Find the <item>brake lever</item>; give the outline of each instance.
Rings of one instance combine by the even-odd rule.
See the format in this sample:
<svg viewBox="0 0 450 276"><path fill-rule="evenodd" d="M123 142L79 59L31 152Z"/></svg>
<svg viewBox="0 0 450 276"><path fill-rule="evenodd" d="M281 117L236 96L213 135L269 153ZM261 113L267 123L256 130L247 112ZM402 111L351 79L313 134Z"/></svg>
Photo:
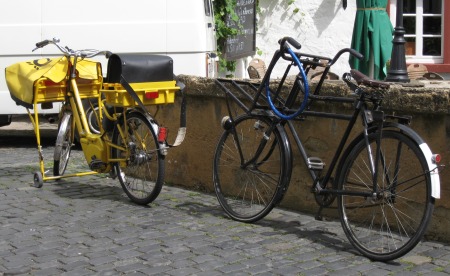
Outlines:
<svg viewBox="0 0 450 276"><path fill-rule="evenodd" d="M354 92L356 92L359 88L359 86L352 82L352 78L350 73L344 73L342 77L342 78L349 88Z"/></svg>

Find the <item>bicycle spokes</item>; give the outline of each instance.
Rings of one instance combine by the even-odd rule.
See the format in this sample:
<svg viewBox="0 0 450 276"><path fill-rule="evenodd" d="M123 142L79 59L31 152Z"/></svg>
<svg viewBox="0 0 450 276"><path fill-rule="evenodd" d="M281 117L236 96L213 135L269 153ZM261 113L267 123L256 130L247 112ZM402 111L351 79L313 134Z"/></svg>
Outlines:
<svg viewBox="0 0 450 276"><path fill-rule="evenodd" d="M338 197L338 203L343 225L345 232L352 244L368 257L379 260L386 260L399 257L409 251L421 238L428 224L433 207L431 197L431 184L427 164L419 147L410 139L399 132L385 131L380 140L380 162L375 163L378 176L375 183L372 178L366 144L363 140L352 150L343 167L343 173L339 180L339 188L344 191L361 192L367 192L374 191L371 196L345 195ZM368 141L371 146L376 147L376 134L371 134Z"/></svg>

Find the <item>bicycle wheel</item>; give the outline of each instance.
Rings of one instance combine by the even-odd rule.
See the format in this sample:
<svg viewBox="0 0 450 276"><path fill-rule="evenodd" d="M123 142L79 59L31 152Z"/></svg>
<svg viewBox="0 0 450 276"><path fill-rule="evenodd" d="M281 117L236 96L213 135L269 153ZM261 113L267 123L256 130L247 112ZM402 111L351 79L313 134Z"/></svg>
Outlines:
<svg viewBox="0 0 450 276"><path fill-rule="evenodd" d="M402 256L414 248L423 236L431 217L434 205L434 200L431 196L431 181L426 160L418 145L407 136L399 132L386 130L382 133L380 152L380 161L378 165L377 192L375 196L367 197L343 195L338 197L338 207L342 226L346 235L355 248L368 258L378 261L388 261ZM338 182L338 189L356 192L373 192L371 167L369 163L368 150L365 142L362 138L345 158ZM370 146L374 155L376 151L376 133L369 135Z"/></svg>
<svg viewBox="0 0 450 276"><path fill-rule="evenodd" d="M290 180L291 170L291 161L290 148L285 134L280 133L279 129L275 128L269 133L272 123L270 119L260 116L244 115L237 118L234 122L234 126L224 132L219 141L215 153L213 164L213 175L215 192L219 202L223 209L232 219L243 222L253 222L265 217L282 198ZM255 156L259 147L261 151L260 156ZM261 150L262 143L266 144Z"/></svg>
<svg viewBox="0 0 450 276"><path fill-rule="evenodd" d="M86 117L89 128L91 132L96 134L100 134L100 126L98 120L98 113L102 111L100 110L99 109L98 104L94 102L94 103L91 104L94 106L90 106L90 105L85 109L86 111Z"/></svg>
<svg viewBox="0 0 450 276"><path fill-rule="evenodd" d="M113 134L113 143L126 148L126 152L113 147L112 154L113 158L126 158L126 166L121 166L119 162L114 165L115 171L123 189L129 198L134 202L138 204L145 205L153 201L159 194L163 185L164 173L164 155L160 154L160 147L154 130L150 122L144 115L135 112L128 114L126 122L128 131L124 133L124 138L116 128ZM124 131L125 129L123 122L121 126Z"/></svg>
<svg viewBox="0 0 450 276"><path fill-rule="evenodd" d="M65 111L60 122L58 132L57 138L54 151L54 157L53 172L54 176L59 176L63 175L66 169L70 155L73 143L74 135L72 125L72 119L73 117L71 112Z"/></svg>

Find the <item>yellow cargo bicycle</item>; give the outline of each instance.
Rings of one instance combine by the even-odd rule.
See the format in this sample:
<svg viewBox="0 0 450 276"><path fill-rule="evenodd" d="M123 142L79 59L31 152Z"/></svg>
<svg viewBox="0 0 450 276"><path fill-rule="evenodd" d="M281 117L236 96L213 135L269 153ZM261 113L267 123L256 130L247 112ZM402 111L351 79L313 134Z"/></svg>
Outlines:
<svg viewBox="0 0 450 276"><path fill-rule="evenodd" d="M20 105L26 107L35 131L38 149L40 170L34 173L34 186L39 188L43 186L44 181L100 173L108 173L114 178L118 178L124 191L132 201L138 204L147 204L153 201L160 193L164 180L164 160L169 148L177 146L183 142L186 132L186 105L183 92L184 84L175 80L173 73L173 61L169 56L149 55L113 54L109 51L87 50L74 50L60 45L58 39L40 41L36 45L36 49L52 44L63 53L62 57L52 59L48 58L14 64L6 68L5 73L7 84L13 99ZM55 102L62 102L58 132L54 151L53 176L46 175L40 137L38 104L43 108ZM180 126L174 144L167 143L167 129L161 126L147 110L147 106L174 103L175 95L179 90L182 95ZM65 174L75 136L78 140L91 171ZM107 77L103 79L101 63L90 59L99 55L105 55L108 59ZM88 102L93 118L87 119L84 105ZM30 108L34 109L34 114L30 113ZM96 122L96 127L92 127L92 122Z"/></svg>

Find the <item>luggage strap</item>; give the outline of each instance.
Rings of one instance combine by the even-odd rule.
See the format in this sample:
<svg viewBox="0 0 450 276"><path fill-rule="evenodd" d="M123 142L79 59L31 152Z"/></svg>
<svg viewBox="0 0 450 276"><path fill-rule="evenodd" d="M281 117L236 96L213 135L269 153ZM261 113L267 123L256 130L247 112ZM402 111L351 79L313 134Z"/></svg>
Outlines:
<svg viewBox="0 0 450 276"><path fill-rule="evenodd" d="M180 126L178 130L177 136L174 143L172 144L167 143L168 147L176 147L180 145L184 140L186 133L186 99L184 91L185 85L177 80L177 86L180 87L180 91L182 94L182 99L180 117ZM142 102L139 97L131 86L121 74L120 82L121 84L143 111L150 115L145 106Z"/></svg>

